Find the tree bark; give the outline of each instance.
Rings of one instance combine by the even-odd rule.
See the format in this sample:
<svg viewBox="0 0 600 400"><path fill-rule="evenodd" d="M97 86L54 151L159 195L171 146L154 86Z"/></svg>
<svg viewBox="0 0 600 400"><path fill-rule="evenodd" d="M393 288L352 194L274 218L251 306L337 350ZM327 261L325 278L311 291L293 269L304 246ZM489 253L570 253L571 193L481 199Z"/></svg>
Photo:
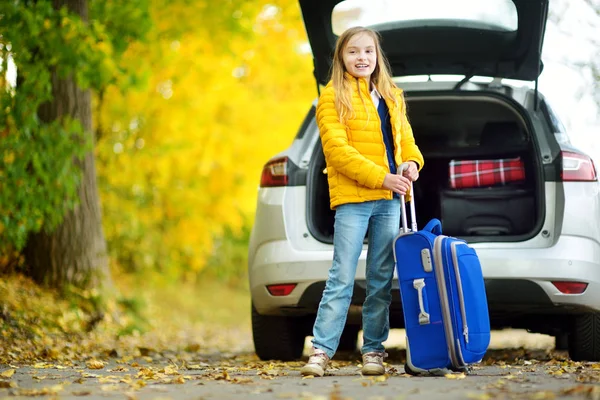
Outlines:
<svg viewBox="0 0 600 400"><path fill-rule="evenodd" d="M101 211L97 187L94 154L92 150L79 160L74 160L81 166L82 179L78 188L79 204L65 215L63 223L51 232L41 232L30 236L24 252L30 276L40 283L53 287L60 288L70 284L79 287L101 286L110 282L106 244L101 222ZM85 137L93 143L91 94L89 90L80 90L72 76L61 80L54 70L52 76L52 84L53 100L41 106L38 112L41 120L48 122L67 116L78 119L81 123ZM88 21L88 0L53 0L54 8L68 7L71 11L80 15L83 20Z"/></svg>

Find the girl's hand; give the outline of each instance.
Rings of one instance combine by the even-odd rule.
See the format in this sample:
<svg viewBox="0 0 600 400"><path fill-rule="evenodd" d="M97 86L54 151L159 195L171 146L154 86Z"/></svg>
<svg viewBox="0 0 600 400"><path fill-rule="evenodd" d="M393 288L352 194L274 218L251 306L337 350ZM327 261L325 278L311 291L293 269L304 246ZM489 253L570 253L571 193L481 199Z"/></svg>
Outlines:
<svg viewBox="0 0 600 400"><path fill-rule="evenodd" d="M390 190L401 195L405 195L410 187L410 182L408 178L402 175L392 174L388 173L385 177L383 183L383 188Z"/></svg>
<svg viewBox="0 0 600 400"><path fill-rule="evenodd" d="M419 173L417 165L414 161L410 161L407 163L409 168L404 171L403 172L403 176L404 176L414 182L418 179L419 175Z"/></svg>

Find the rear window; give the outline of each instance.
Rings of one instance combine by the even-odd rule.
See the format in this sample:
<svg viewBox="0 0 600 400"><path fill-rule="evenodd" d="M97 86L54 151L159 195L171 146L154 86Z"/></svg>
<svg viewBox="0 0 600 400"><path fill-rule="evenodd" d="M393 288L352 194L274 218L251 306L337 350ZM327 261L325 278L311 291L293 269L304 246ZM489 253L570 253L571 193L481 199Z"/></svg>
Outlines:
<svg viewBox="0 0 600 400"><path fill-rule="evenodd" d="M546 100L540 102L540 107L546 119L546 121L551 129L558 143L561 144L570 145L571 143L565 128L563 124L555 112L554 112L551 107Z"/></svg>
<svg viewBox="0 0 600 400"><path fill-rule="evenodd" d="M316 108L313 104L309 110L303 121L295 137L295 139L302 139L307 131L309 126L314 119L316 114Z"/></svg>
<svg viewBox="0 0 600 400"><path fill-rule="evenodd" d="M516 31L518 26L517 10L512 0L355 0L346 0L336 5L332 14L332 22L334 34L339 35L348 28L355 26L367 26L379 30L389 29L400 23L404 25L411 22L417 25L419 20L440 20L439 25L443 25L445 21L454 25L462 22L466 25L473 25L480 29L486 29L504 31Z"/></svg>

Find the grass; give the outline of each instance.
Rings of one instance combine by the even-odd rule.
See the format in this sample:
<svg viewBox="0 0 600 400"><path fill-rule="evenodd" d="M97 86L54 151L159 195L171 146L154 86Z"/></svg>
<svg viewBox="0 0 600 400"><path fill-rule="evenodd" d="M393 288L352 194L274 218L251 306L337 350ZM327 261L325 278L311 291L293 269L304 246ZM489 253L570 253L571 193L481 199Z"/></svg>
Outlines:
<svg viewBox="0 0 600 400"><path fill-rule="evenodd" d="M115 283L121 293L143 301L144 309L140 311L154 324L162 326L169 325L183 327L201 323L218 326L229 327L250 326L250 296L247 285L239 286L232 286L216 279L205 280L195 283L179 283L167 282L158 275L142 277L131 275L114 277Z"/></svg>
<svg viewBox="0 0 600 400"><path fill-rule="evenodd" d="M208 353L231 350L240 351L251 351L250 316L250 302L248 289L244 286L232 286L217 280L205 280L195 283L182 283L168 282L157 274L141 276L117 274L113 275L116 296L99 299L97 292L71 290L62 295L55 291L40 287L29 279L19 274L5 274L0 281L0 363L26 363L51 360L64 361L106 356L112 354L138 356L150 349L157 352L172 352L179 353L188 351Z"/></svg>

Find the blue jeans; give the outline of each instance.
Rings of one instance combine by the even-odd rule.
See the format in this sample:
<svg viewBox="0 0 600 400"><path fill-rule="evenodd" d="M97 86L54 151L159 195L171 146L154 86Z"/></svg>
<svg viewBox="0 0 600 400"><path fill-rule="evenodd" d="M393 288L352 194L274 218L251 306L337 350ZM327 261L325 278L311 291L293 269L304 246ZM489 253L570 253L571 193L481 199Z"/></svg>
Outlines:
<svg viewBox="0 0 600 400"><path fill-rule="evenodd" d="M366 298L363 305L362 324L364 343L361 350L362 354L374 351L384 351L383 343L389 336L389 306L391 302L391 288L394 270L393 241L399 232L400 216L400 200L394 199L372 201L339 205L336 209L334 231L334 250L333 261L319 306L313 332L313 346L326 352L330 359L335 354L346 322L349 306L351 301L358 260L362 250L364 238L368 228L368 246L366 264Z"/></svg>

